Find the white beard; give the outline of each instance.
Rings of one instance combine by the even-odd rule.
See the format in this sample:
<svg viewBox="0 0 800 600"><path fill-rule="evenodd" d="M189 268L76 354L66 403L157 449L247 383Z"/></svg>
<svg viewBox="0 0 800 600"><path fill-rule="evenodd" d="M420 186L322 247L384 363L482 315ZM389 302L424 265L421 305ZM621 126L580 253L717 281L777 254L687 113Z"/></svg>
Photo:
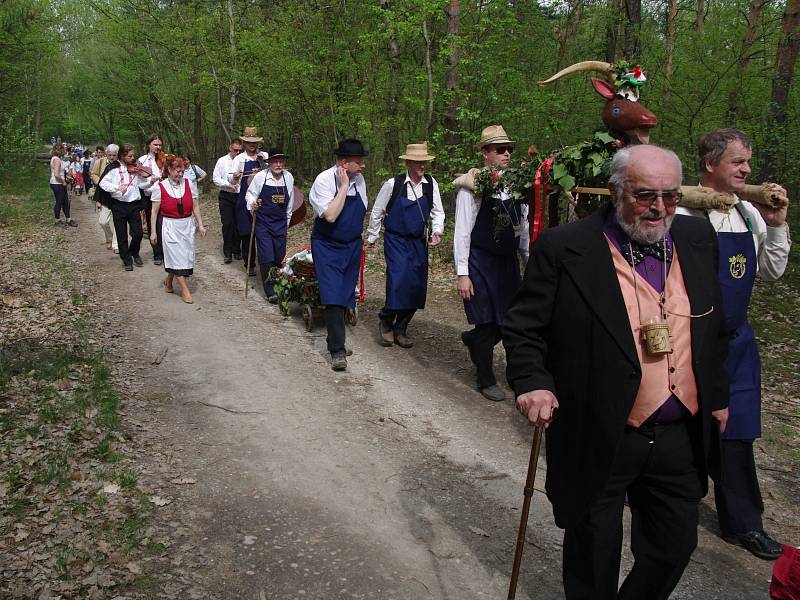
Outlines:
<svg viewBox="0 0 800 600"><path fill-rule="evenodd" d="M651 209L641 215L635 223L631 224L625 222L622 217L622 202L619 202L616 208L616 212L617 220L620 226L630 239L644 245L650 245L662 240L668 232L674 219L674 214L670 216L666 216L666 212L655 211ZM641 224L641 219L647 216L658 216L665 219L664 224L658 228L646 231L642 231Z"/></svg>

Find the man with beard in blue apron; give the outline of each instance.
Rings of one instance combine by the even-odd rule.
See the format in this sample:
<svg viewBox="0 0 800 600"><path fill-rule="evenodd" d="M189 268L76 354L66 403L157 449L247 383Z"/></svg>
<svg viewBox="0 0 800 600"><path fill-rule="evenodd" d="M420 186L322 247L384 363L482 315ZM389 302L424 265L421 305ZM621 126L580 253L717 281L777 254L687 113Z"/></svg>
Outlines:
<svg viewBox="0 0 800 600"><path fill-rule="evenodd" d="M344 371L347 367L345 340L345 310L355 308L355 288L358 280L362 249L362 234L368 201L365 182L361 172L365 166L364 159L368 154L358 139L344 139L335 151L337 163L317 176L309 193L309 199L315 216L311 237L312 254L319 287L321 305L325 305L325 318L328 335L327 346L331 355L333 371Z"/></svg>
<svg viewBox="0 0 800 600"><path fill-rule="evenodd" d="M236 224L240 240L244 265L250 276L255 276L255 256L250 258L250 238L252 222L250 213L247 208L246 197L247 189L255 175L266 168L267 153L257 151L259 143L263 142L263 137L258 136L258 129L254 127L245 127L244 133L240 138L244 144L244 151L232 160L233 173L229 174L229 180L236 188L237 197L235 207L235 214Z"/></svg>
<svg viewBox="0 0 800 600"><path fill-rule="evenodd" d="M474 326L473 330L462 333L461 337L477 370L477 386L483 396L492 401L503 401L506 396L497 384L493 368L493 348L501 339L501 328L504 316L521 281L518 250L527 262L528 234L527 206L516 207L505 189L494 195L477 196L474 189L474 175L478 170L474 169L454 181L457 190L454 242L454 255L458 277L457 290L463 301L468 322ZM502 169L508 167L513 146L502 125L493 125L484 129L478 144L483 156L484 167ZM507 225L497 227L505 221Z"/></svg>
<svg viewBox="0 0 800 600"><path fill-rule="evenodd" d="M788 200L785 189L776 184L768 184L777 208L768 207L739 199L735 194L743 188L750 171L751 143L745 133L735 129L722 129L703 136L699 144L701 186L733 196L735 203L726 210L716 209L710 210L679 208L680 212L708 219L718 233L720 263L719 274L726 325L731 336L726 366L731 381L730 390L729 419L722 437L721 478L715 482L715 500L721 532L726 541L744 547L760 559L773 560L780 556L783 547L764 531L762 521L763 503L757 477L752 444L761 434L761 368L756 339L747 319L750 299L756 275L767 281L774 281L781 277L786 267L790 248L789 232L786 222Z"/></svg>
<svg viewBox="0 0 800 600"><path fill-rule="evenodd" d="M407 334L407 328L416 311L425 307L428 278L428 219L432 220L432 229L429 240L431 246L437 246L442 238L445 217L438 185L433 177L425 174L427 163L436 157L428 154L427 141L419 144L408 144L406 153L398 157L406 162L407 172L387 180L377 196L372 210L368 232L368 248L374 248L383 221L384 231L384 253L386 261L386 301L379 314L379 343L389 348L395 343L404 349L414 346Z"/></svg>
<svg viewBox="0 0 800 600"><path fill-rule="evenodd" d="M276 147L269 150L267 163L269 168L258 173L254 177L246 193L247 211L256 210L255 243L265 296L271 304L277 303L278 298L269 275L270 269L281 265L286 253L287 232L293 208L292 193L294 184L293 177L285 168L286 156L281 149Z"/></svg>

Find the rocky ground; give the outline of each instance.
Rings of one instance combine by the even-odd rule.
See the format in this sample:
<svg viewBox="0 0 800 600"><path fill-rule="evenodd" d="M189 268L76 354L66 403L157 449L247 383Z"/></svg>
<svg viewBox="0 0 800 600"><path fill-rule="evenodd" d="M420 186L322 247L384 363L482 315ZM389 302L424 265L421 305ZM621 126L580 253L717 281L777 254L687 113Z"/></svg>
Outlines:
<svg viewBox="0 0 800 600"><path fill-rule="evenodd" d="M500 598L506 595L532 433L509 402L489 403L473 390L470 362L457 336L465 324L444 250L434 253L429 307L413 321L414 349L382 348L375 342L376 314L383 297L380 252L370 257L366 301L347 339L354 352L346 374L330 371L321 321L308 333L296 312L287 319L265 301L257 284L245 301L242 264L222 264L216 202L209 198L202 206L212 233L199 243L192 306L162 289L163 269L153 266L149 249L142 250L145 266L129 274L105 247L92 205L80 196L73 201L78 230L40 227L24 214L0 219L0 345L4 362L0 374L0 506L0 598L112 597L315 599L353 598L442 599ZM705 499L701 515L700 544L674 598L765 598L772 566L719 540L712 500ZM560 598L560 536L543 493L534 497L518 598ZM782 432L784 454L763 441L758 457L770 532L796 544L800 535L796 510L798 475L789 433ZM775 390L786 414L796 415L797 399L786 387ZM290 249L305 244L306 232L293 229ZM546 466L542 459L537 487L541 489ZM40 206L29 209L32 216L47 214Z"/></svg>

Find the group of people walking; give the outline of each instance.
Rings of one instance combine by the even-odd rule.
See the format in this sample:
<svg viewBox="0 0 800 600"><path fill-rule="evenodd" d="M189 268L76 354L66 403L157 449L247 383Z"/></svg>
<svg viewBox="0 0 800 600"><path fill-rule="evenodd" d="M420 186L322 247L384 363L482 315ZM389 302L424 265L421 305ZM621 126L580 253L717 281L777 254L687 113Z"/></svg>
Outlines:
<svg viewBox="0 0 800 600"><path fill-rule="evenodd" d="M460 336L476 369L476 388L490 401L506 399L494 371L494 346L504 341L508 376L518 409L532 425L547 427L547 493L564 536L563 579L567 599L667 598L676 586L697 543L698 505L712 476L722 537L764 559L777 559L782 547L762 528L763 505L753 458L753 443L760 435L760 362L747 312L755 276L771 281L782 276L789 254L786 190L772 183L773 207L752 204L737 197L750 172L751 142L741 130L723 129L703 136L699 148L701 186L735 198L727 210L681 208L682 164L674 152L652 145L633 145L617 151L611 164L610 203L586 219L546 230L530 245L527 206L513 202L506 188L479 189L475 168L453 182L456 192L454 251L457 290L472 328ZM379 313L377 340L383 346L413 347L408 325L427 300L428 247L441 243L446 218L437 181L428 171L433 157L425 143L410 143L400 157L406 168L383 183L371 209L363 172L368 151L359 139L343 139L334 151L334 164L315 176L308 198L314 213L310 241L327 330L327 345L333 371L347 370L345 314L356 305L356 289L363 252L375 248L382 229L387 281L385 301ZM132 145L110 145L93 181L110 196L111 239L128 271L140 265L141 211L146 210L154 261L166 267L165 291L179 284L184 301L192 302L184 279L193 272L195 231L205 234L194 182L187 175L188 162L180 157L160 158L161 139L151 135L146 154L136 160ZM270 273L285 260L287 235L298 191L286 166L287 155L278 146L262 152L257 128L248 127L216 163L211 180L218 189L224 263L240 261L251 276L259 267L267 300L278 301ZM508 167L515 143L500 125L485 127L477 145L484 167L501 171ZM634 565L621 588L618 584L624 503L631 507Z"/></svg>

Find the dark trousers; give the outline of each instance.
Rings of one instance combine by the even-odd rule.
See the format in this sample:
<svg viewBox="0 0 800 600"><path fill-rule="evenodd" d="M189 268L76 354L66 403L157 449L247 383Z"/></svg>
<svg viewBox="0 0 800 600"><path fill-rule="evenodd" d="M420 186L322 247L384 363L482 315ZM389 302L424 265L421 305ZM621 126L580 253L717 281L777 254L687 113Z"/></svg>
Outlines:
<svg viewBox="0 0 800 600"><path fill-rule="evenodd" d="M344 355L346 351L345 347L346 331L345 319L346 311L346 307L342 306L329 305L325 307L325 319L327 331L327 349L333 356Z"/></svg>
<svg viewBox="0 0 800 600"><path fill-rule="evenodd" d="M697 544L698 504L702 494L702 485L696 468L692 440L688 429L695 425L681 422L637 429L626 427L610 476L604 488L587 513L576 525L565 530L563 549L563 580L566 600L665 600L677 584ZM635 562L618 593L618 582L623 533L622 518L626 493L632 514L631 547Z"/></svg>
<svg viewBox="0 0 800 600"><path fill-rule="evenodd" d="M280 262L263 263L259 262L259 267L265 294L268 297L273 295L274 291L271 279L269 273L273 267L280 267Z"/></svg>
<svg viewBox="0 0 800 600"><path fill-rule="evenodd" d="M151 244L153 251L153 256L154 260L163 260L163 249L161 237L161 216L159 212L158 221L156 224L157 238L156 244ZM152 216L152 203L149 195L145 195L142 191L140 193L143 208L145 212L146 222L149 234L153 231L151 220Z"/></svg>
<svg viewBox="0 0 800 600"><path fill-rule="evenodd" d="M110 206L112 213L114 226L117 238L120 259L127 265L133 264L132 257L139 255L141 241L143 234L140 214L142 205L140 201L130 202L123 202L113 199ZM130 229L130 242L127 236Z"/></svg>
<svg viewBox="0 0 800 600"><path fill-rule="evenodd" d="M715 481L715 501L720 528L723 536L732 536L754 531L763 532L762 515L764 508L756 472L752 440L723 440L721 444L721 481Z"/></svg>
<svg viewBox="0 0 800 600"><path fill-rule="evenodd" d="M395 334L399 334L406 335L408 326L416 312L416 309L390 310L384 307L379 311L379 317L385 327L393 330Z"/></svg>
<svg viewBox="0 0 800 600"><path fill-rule="evenodd" d="M62 210L66 219L70 219L70 205L68 193L66 185L60 184L49 184L55 196L54 213L54 217L57 221L60 217Z"/></svg>
<svg viewBox="0 0 800 600"><path fill-rule="evenodd" d="M238 232L235 216L235 207L237 196L234 192L219 191L219 208L222 226L223 246L223 253L225 257L229 257L235 254L244 254L243 244L242 239Z"/></svg>
<svg viewBox="0 0 800 600"><path fill-rule="evenodd" d="M496 385L496 379L493 368L493 348L501 340L502 334L501 327L493 323L486 324L476 325L474 329L463 334L462 339L469 349L470 357L476 367L478 389Z"/></svg>
<svg viewBox="0 0 800 600"><path fill-rule="evenodd" d="M251 236L248 234L240 237L240 242L242 258L246 266L251 266L250 257L250 244ZM255 238L253 238L253 249L252 266L254 267L257 261L257 252L256 247Z"/></svg>

